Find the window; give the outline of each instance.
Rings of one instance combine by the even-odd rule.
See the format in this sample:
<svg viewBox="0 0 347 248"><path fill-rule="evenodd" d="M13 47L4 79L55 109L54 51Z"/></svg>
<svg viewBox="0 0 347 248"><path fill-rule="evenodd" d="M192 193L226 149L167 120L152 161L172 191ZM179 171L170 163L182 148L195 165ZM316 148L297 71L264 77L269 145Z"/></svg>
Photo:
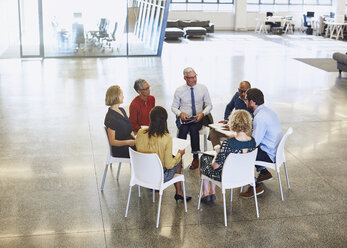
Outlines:
<svg viewBox="0 0 347 248"><path fill-rule="evenodd" d="M170 11L231 11L233 7L234 1L235 0L170 0Z"/></svg>
<svg viewBox="0 0 347 248"><path fill-rule="evenodd" d="M319 10L318 9L325 7L323 6L332 6L332 0L247 0L247 11L251 12L278 11L301 11L307 8Z"/></svg>
<svg viewBox="0 0 347 248"><path fill-rule="evenodd" d="M277 5L279 4L294 5L332 5L332 0L247 0L247 4L270 4ZM347 2L347 0L346 0L346 4Z"/></svg>

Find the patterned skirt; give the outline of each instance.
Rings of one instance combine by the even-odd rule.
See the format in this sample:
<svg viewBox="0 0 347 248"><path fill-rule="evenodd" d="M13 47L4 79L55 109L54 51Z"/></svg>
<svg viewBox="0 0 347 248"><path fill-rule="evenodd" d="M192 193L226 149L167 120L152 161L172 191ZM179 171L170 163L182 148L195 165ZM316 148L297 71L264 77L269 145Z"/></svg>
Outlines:
<svg viewBox="0 0 347 248"><path fill-rule="evenodd" d="M217 181L221 181L222 167L223 166L221 166L215 170L213 169L212 164L213 156L203 154L200 159L200 172L204 175L212 179Z"/></svg>

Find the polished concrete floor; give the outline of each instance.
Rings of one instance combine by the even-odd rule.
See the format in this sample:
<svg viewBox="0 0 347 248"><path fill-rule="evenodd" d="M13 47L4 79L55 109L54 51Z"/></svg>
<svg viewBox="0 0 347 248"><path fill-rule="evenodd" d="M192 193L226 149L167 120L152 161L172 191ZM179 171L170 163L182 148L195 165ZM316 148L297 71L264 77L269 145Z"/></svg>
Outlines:
<svg viewBox="0 0 347 248"><path fill-rule="evenodd" d="M338 78L338 72L327 72L298 61L293 58L328 58L336 51L347 52L347 43L313 36L298 35L278 36L226 32L215 34L204 39L192 39L165 43L162 57L113 58L95 59L58 59L30 60L4 59L0 61L0 247L300 247L346 247L347 239L346 229L347 157L347 73ZM150 191L143 189L139 199L134 188L128 218L124 218L130 175L129 165L122 166L120 180L116 180L116 165L107 176L104 193L100 188L107 152L107 145L103 128L103 121L107 108L104 104L105 91L111 84L119 84L124 91L126 106L136 94L132 87L133 81L140 77L149 80L158 105L166 107L169 112L170 132L175 133L174 116L170 111L174 90L183 83L182 70L188 66L193 66L198 74L198 82L207 85L214 105L212 113L216 121L222 118L225 106L236 90L241 80L247 80L264 92L266 104L278 113L284 131L291 127L295 130L286 143L287 161L291 190L286 189L285 176L281 173L285 200L281 202L277 178L265 183L265 193L258 197L260 219L256 218L254 200L240 199L237 195L239 189L234 190L234 201L227 203L228 217L228 227L224 227L221 192L217 190L217 201L213 204L205 205L197 212L197 197L199 189L199 171L184 170L187 194L193 197L185 214L183 203L173 201L174 187L169 187L164 193L159 230L155 228L157 201L153 205ZM189 164L191 156L188 151L184 158L185 165Z"/></svg>

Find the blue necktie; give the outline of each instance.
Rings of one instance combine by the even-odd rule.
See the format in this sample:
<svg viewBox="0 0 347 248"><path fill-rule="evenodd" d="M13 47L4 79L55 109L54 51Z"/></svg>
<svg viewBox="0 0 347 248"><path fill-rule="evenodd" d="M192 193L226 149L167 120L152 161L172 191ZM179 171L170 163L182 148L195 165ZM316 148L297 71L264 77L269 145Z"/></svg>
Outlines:
<svg viewBox="0 0 347 248"><path fill-rule="evenodd" d="M194 88L193 87L189 88L191 89L191 94L192 108L192 115L195 116L196 114L195 101L194 92Z"/></svg>

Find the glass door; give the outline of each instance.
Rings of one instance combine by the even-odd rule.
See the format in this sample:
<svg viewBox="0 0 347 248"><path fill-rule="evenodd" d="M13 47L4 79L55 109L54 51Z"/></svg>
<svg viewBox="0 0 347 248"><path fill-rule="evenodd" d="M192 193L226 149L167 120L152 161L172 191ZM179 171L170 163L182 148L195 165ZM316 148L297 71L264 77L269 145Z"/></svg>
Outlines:
<svg viewBox="0 0 347 248"><path fill-rule="evenodd" d="M45 57L92 57L115 56L127 56L126 26L127 14L127 0L100 0L96 1L74 0L43 0L43 29L44 37Z"/></svg>
<svg viewBox="0 0 347 248"><path fill-rule="evenodd" d="M42 0L19 0L19 10L20 32L20 53L21 57L43 57L43 47L42 24Z"/></svg>

